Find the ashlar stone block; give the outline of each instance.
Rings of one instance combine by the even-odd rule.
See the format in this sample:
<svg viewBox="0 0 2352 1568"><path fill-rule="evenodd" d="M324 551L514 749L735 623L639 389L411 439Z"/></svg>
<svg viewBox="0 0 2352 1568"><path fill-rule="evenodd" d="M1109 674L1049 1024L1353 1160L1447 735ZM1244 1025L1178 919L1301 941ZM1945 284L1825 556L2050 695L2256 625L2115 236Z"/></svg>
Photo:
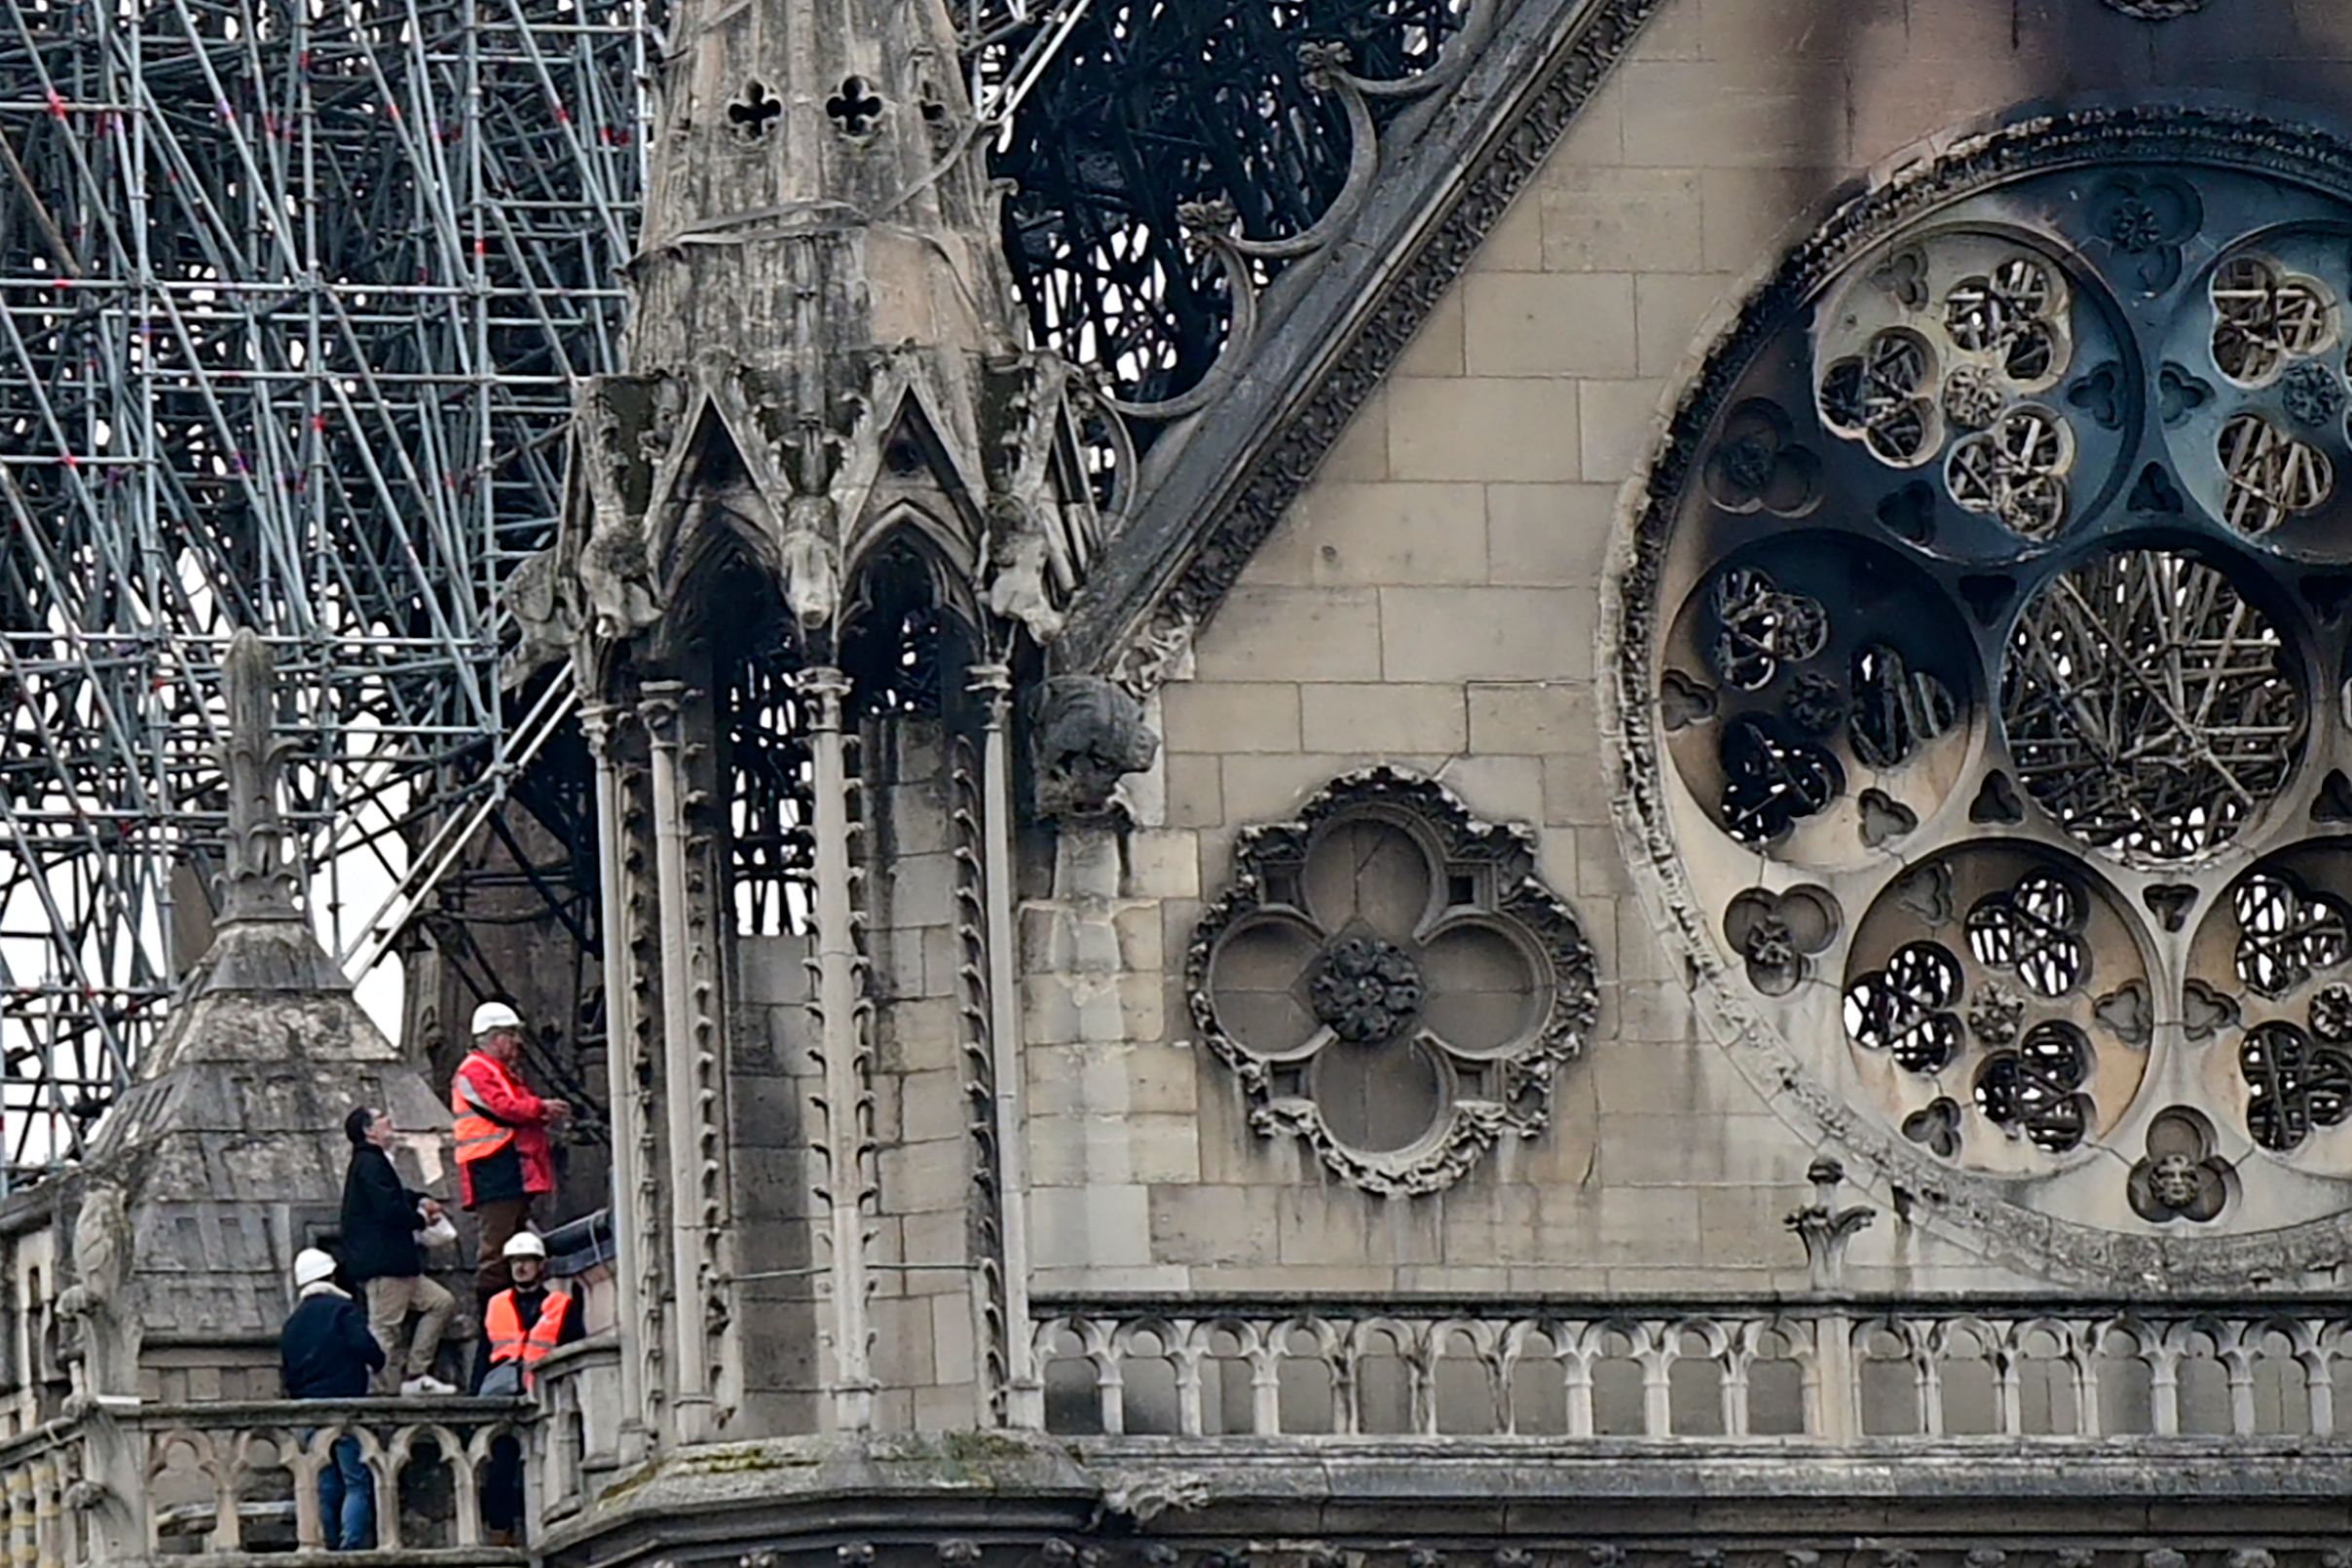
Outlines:
<svg viewBox="0 0 2352 1568"><path fill-rule="evenodd" d="M1376 585L1385 583L1477 582L1487 579L1483 487L1471 482L1390 482L1378 484L1324 483L1311 488L1251 563L1247 575L1251 582L1294 585Z"/></svg>
<svg viewBox="0 0 2352 1568"><path fill-rule="evenodd" d="M1470 746L1476 754L1529 754L1542 757L1554 753L1591 754L1598 746L1595 699L1590 686L1574 682L1539 680L1503 683L1472 683L1467 689Z"/></svg>
<svg viewBox="0 0 2352 1568"><path fill-rule="evenodd" d="M1379 600L1374 590L1264 587L1245 583L1230 593L1196 649L1198 675L1206 681L1338 681L1376 679L1379 673Z"/></svg>
<svg viewBox="0 0 2352 1568"><path fill-rule="evenodd" d="M1497 482L1560 482L1581 479L1578 429L1577 384L1570 379L1473 376L1459 379L1404 379L1390 382L1390 456L1393 474L1403 479ZM1626 355L1632 358L1628 322Z"/></svg>
<svg viewBox="0 0 2352 1568"><path fill-rule="evenodd" d="M1735 60L1624 62L1617 77L1623 93L1625 162L1634 165L1734 168L1768 167L1843 167L1847 162L1848 92L1846 69L1835 59L1795 59L1778 51Z"/></svg>
<svg viewBox="0 0 2352 1568"><path fill-rule="evenodd" d="M1278 1261L1277 1191L1265 1186L1212 1185L1153 1188L1149 1200L1153 1253L1166 1261L1190 1264L1265 1265Z"/></svg>
<svg viewBox="0 0 2352 1568"><path fill-rule="evenodd" d="M1384 671L1389 680L1408 682L1464 682L1479 680L1589 680L1592 666L1592 634L1597 606L1587 596L1529 589L1487 587L1479 588L1388 588L1380 590Z"/></svg>
<svg viewBox="0 0 2352 1568"><path fill-rule="evenodd" d="M1467 374L1483 377L1630 376L1636 369L1632 279L1624 273L1567 273L1530 274L1475 272L1464 281Z"/></svg>
<svg viewBox="0 0 2352 1568"><path fill-rule="evenodd" d="M1302 737L1308 751L1367 754L1455 752L1468 745L1468 724L1462 688L1449 685L1330 685L1308 688L1302 714Z"/></svg>
<svg viewBox="0 0 2352 1568"><path fill-rule="evenodd" d="M1637 274L1663 261L1699 255L1703 241L1703 213L1700 175L1694 169L1622 168L1567 164L1550 166L1540 177L1539 198L1544 219L1544 264L1547 271Z"/></svg>
<svg viewBox="0 0 2352 1568"><path fill-rule="evenodd" d="M1031 1239L1038 1268L1102 1268L1144 1267L1152 1264L1148 1190L1140 1185L1101 1184L1036 1189L1030 1195Z"/></svg>
<svg viewBox="0 0 2352 1568"><path fill-rule="evenodd" d="M1587 587L1599 583L1617 512L1619 486L1605 484L1491 484L1486 487L1489 580L1498 585Z"/></svg>
<svg viewBox="0 0 2352 1568"><path fill-rule="evenodd" d="M1163 690L1164 742L1171 752L1292 752L1300 749L1299 690L1295 685L1252 682L1192 682L1173 684Z"/></svg>

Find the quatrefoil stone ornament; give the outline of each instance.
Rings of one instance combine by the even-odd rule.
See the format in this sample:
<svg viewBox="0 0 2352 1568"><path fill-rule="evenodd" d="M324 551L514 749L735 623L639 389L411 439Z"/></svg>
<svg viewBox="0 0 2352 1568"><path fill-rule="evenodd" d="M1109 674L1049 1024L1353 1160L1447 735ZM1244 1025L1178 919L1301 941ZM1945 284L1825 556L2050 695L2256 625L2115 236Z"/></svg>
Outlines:
<svg viewBox="0 0 2352 1568"><path fill-rule="evenodd" d="M1437 784L1383 767L1342 777L1316 798L1297 821L1250 829L1240 844L1234 884L1205 915L1187 957L1188 1002L1206 1044L1235 1073L1259 1135L1297 1137L1344 1179L1384 1196L1436 1192L1461 1177L1505 1135L1533 1138L1548 1125L1554 1069L1578 1052L1598 1002L1591 952L1572 913L1535 877L1532 840L1526 831L1483 823Z"/></svg>

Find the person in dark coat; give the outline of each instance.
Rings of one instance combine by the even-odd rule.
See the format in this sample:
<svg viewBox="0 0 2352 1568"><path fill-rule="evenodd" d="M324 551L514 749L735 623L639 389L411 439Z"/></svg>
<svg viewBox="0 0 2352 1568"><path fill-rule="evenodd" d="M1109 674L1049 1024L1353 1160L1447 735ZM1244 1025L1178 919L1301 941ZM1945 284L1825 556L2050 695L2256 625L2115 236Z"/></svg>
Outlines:
<svg viewBox="0 0 2352 1568"><path fill-rule="evenodd" d="M387 1361L357 1303L334 1282L336 1259L322 1251L308 1248L297 1256L294 1272L299 1300L281 1330L281 1370L285 1397L290 1400L348 1400L367 1397L372 1376ZM355 1436L336 1437L318 1480L321 1521L328 1550L365 1550L374 1532L374 1487Z"/></svg>
<svg viewBox="0 0 2352 1568"><path fill-rule="evenodd" d="M341 1232L346 1276L365 1294L370 1327L389 1359L395 1357L407 1318L413 1310L420 1318L405 1358L405 1379L398 1386L402 1395L455 1395L457 1387L432 1375L432 1366L455 1297L426 1274L417 1233L442 1213L441 1205L429 1195L404 1187L389 1156L397 1132L388 1110L363 1106L351 1112L344 1126L353 1149L342 1200ZM390 1383L396 1363L388 1363L383 1381Z"/></svg>
<svg viewBox="0 0 2352 1568"><path fill-rule="evenodd" d="M531 1392L534 1369L547 1355L585 1336L584 1314L569 1293L550 1289L545 1278L546 1250L538 1234L526 1230L510 1238L502 1251L513 1284L494 1297L486 1316L471 1389L480 1395L494 1368L511 1363L519 1367L521 1392ZM493 1545L518 1545L525 1500L521 1446L512 1437L501 1437L493 1442L483 1492L484 1521Z"/></svg>

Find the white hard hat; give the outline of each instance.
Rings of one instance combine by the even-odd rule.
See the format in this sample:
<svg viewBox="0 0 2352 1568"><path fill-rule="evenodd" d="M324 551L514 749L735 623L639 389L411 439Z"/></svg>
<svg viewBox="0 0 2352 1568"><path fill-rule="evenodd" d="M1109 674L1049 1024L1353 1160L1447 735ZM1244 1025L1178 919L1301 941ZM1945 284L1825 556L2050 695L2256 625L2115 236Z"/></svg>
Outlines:
<svg viewBox="0 0 2352 1568"><path fill-rule="evenodd" d="M472 1016L469 1034L478 1038L496 1028L522 1028L522 1020L513 1008L504 1002L490 1001L479 1004Z"/></svg>
<svg viewBox="0 0 2352 1568"><path fill-rule="evenodd" d="M294 1262L294 1278L298 1288L332 1279L338 1266L334 1257L322 1250L313 1248L300 1251Z"/></svg>
<svg viewBox="0 0 2352 1568"><path fill-rule="evenodd" d="M502 1256L508 1260L526 1257L544 1261L547 1255L543 1241L536 1232L522 1231L508 1239L502 1250Z"/></svg>

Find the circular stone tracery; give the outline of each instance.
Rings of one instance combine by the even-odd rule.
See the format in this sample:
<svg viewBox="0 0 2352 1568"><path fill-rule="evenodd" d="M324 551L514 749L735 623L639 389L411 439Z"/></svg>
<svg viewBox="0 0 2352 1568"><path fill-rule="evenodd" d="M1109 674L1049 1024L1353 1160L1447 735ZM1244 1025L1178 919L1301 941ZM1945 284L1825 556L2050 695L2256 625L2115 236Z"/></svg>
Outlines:
<svg viewBox="0 0 2352 1568"><path fill-rule="evenodd" d="M2286 783L2303 735L2303 703L2277 629L2214 566L2173 551L2132 548L2097 557L2050 580L2019 616L2011 635L2001 687L2002 723L2020 781L2065 831L2089 845L2165 860L2185 859L2229 840Z"/></svg>
<svg viewBox="0 0 2352 1568"><path fill-rule="evenodd" d="M1636 877L1655 882L1707 999L1698 1014L1729 1043L1779 1107L1887 1172L2018 1261L2113 1280L2137 1276L2142 1240L2162 1236L2170 1279L2234 1282L2253 1258L2329 1260L2352 1239L2352 944L2335 922L2351 905L2352 762L2341 636L2352 602L2352 379L2345 368L2352 268L2352 149L2293 130L2170 107L2057 118L1962 144L1834 213L1727 333L1676 416L1616 564L1610 705ZM1801 950L1771 915L1806 910ZM2278 858L2313 833L2333 852ZM2264 890L2292 878L2299 903Z"/></svg>

